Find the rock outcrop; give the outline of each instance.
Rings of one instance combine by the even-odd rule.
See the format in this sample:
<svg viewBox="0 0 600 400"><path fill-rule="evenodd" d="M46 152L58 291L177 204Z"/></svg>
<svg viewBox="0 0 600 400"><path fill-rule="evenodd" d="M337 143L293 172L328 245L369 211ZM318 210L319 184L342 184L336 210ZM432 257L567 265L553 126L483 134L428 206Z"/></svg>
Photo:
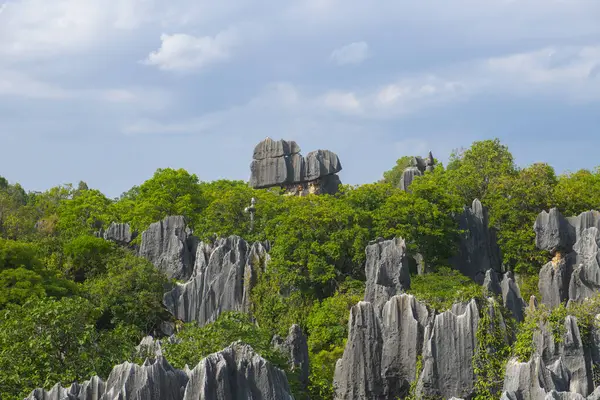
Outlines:
<svg viewBox="0 0 600 400"><path fill-rule="evenodd" d="M425 172L429 172L433 171L434 167L434 160L433 156L431 152L429 152L428 157L424 159L418 156L412 158L409 166L403 172L399 184L399 188L404 191L410 192L410 184L414 181L415 177L424 175Z"/></svg>
<svg viewBox="0 0 600 400"><path fill-rule="evenodd" d="M240 342L236 342L219 352L204 358L193 370L179 370L173 367L161 356L156 357L152 362L148 360L141 366L127 362L114 367L105 383L96 376L81 385L75 383L68 388L63 388L59 383L49 391L35 389L26 400L104 400L127 399L162 400L289 400L293 399L285 373L255 353L251 347Z"/></svg>
<svg viewBox="0 0 600 400"><path fill-rule="evenodd" d="M548 323L541 325L534 335L534 356L527 362L520 362L514 358L507 363L504 387L507 395L518 399L529 400L562 398L571 399L584 398L592 395L593 387L593 374L590 357L590 349L584 346L578 326L576 318L570 315L565 318L564 325L564 333L558 342L552 332Z"/></svg>
<svg viewBox="0 0 600 400"><path fill-rule="evenodd" d="M500 285L503 304L511 313L518 323L524 320L525 312L527 305L521 295L519 287L515 281L512 272L508 271L504 276Z"/></svg>
<svg viewBox="0 0 600 400"><path fill-rule="evenodd" d="M273 339L273 346L278 349L288 357L292 371L298 371L301 385L305 389L307 389L309 384L309 355L307 339L299 325L293 324L289 331L288 336L284 339L276 335Z"/></svg>
<svg viewBox="0 0 600 400"><path fill-rule="evenodd" d="M212 245L202 242L198 244L192 276L186 283L179 283L169 292L165 293L163 300L164 305L176 318L188 322L195 321L201 326L213 321L224 311L235 311L248 312L250 305L250 292L256 281L256 274L259 269L264 269L270 258L265 245L259 242L255 243L251 246L239 236L231 236L219 239Z"/></svg>
<svg viewBox="0 0 600 400"><path fill-rule="evenodd" d="M470 398L474 391L475 375L472 364L477 344L476 334L479 321L479 310L474 300L466 304L455 304L452 309L443 313L436 315L433 324L429 326L425 334L426 339L423 350L423 369L417 386L418 398L424 397L449 398L454 396L465 398Z"/></svg>
<svg viewBox="0 0 600 400"><path fill-rule="evenodd" d="M576 217L564 218L557 209L553 208L548 212L541 212L533 226L536 233L536 244L538 248L548 251L555 257L540 270L539 288L542 296L541 302L552 308L566 302L580 302L600 292L600 213L596 211L585 212Z"/></svg>
<svg viewBox="0 0 600 400"><path fill-rule="evenodd" d="M135 232L132 231L130 225L126 223L118 223L112 222L109 226L106 231L104 231L102 235L105 240L112 241L120 245L124 246L128 246L136 236Z"/></svg>
<svg viewBox="0 0 600 400"><path fill-rule="evenodd" d="M351 309L348 340L342 359L337 361L334 379L335 399L394 399L407 394L411 382L415 380L417 372L417 357L421 354L426 326L430 323L430 316L427 307L419 302L412 295L403 294L392 297L384 306L382 317L379 318L373 305L368 302L360 302Z"/></svg>
<svg viewBox="0 0 600 400"><path fill-rule="evenodd" d="M463 230L466 232L461 236L458 253L451 261L453 268L470 277L480 284L484 282L486 272L491 269L496 272L502 272L502 258L500 249L497 243L496 233L494 229L489 228L487 211L478 199L474 199L471 207L464 207L463 213L458 216L459 229Z"/></svg>
<svg viewBox="0 0 600 400"><path fill-rule="evenodd" d="M187 280L191 275L194 264L194 260L196 248L195 239L187 228L185 220L183 216L169 216L161 221L151 224L149 228L142 233L141 244L139 251L139 256L146 258L169 277L179 280Z"/></svg>
<svg viewBox="0 0 600 400"><path fill-rule="evenodd" d="M254 188L260 188L281 187L286 189L288 193L296 195L305 195L309 193L320 194L336 194L340 181L337 173L343 170L339 159L336 154L328 150L319 150L308 153L304 158L300 153L300 148L296 142L282 140L276 141L268 138L256 145L251 166L250 186Z"/></svg>
<svg viewBox="0 0 600 400"><path fill-rule="evenodd" d="M372 303L379 308L394 295L399 294L410 288L410 276L407 251L404 239L400 238L396 238L391 240L386 240L380 239L370 242L366 249L366 261L365 270L366 280L365 301Z"/></svg>

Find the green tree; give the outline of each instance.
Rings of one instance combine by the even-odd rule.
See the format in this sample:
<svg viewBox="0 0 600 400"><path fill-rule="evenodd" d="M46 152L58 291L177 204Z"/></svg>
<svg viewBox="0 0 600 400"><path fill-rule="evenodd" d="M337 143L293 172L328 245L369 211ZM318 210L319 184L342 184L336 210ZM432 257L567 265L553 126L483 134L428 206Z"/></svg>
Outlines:
<svg viewBox="0 0 600 400"><path fill-rule="evenodd" d="M555 204L565 216L572 216L580 214L582 212L600 208L600 168L592 171L582 169L574 173L568 173L560 176L554 192Z"/></svg>
<svg viewBox="0 0 600 400"><path fill-rule="evenodd" d="M388 183L394 187L399 187L400 181L403 173L405 169L409 167L413 158L412 156L403 156L396 161L396 165L390 170L383 173L383 182Z"/></svg>
<svg viewBox="0 0 600 400"><path fill-rule="evenodd" d="M485 205L489 207L490 225L495 227L498 231L498 241L502 251L504 263L516 272L537 274L540 267L548 260L545 252L537 250L535 246L535 233L533 229L533 225L539 213L552 207L554 202L554 192L557 181L553 168L546 164L538 163L521 170L517 174L503 175L496 178L490 183Z"/></svg>
<svg viewBox="0 0 600 400"><path fill-rule="evenodd" d="M122 326L115 330L102 332L95 329L95 324L100 311L86 300L79 298L65 298L60 300L46 299L34 299L21 306L13 305L0 313L0 363L2 370L0 377L0 398L5 399L22 399L37 387L49 388L58 382L81 382L97 374L105 379L114 365L133 355L134 347L140 338L139 332L131 328Z"/></svg>
<svg viewBox="0 0 600 400"><path fill-rule="evenodd" d="M460 154L456 152L451 155L447 170L449 175L448 182L451 186L448 189L453 191L461 197L464 204L471 204L473 200L477 198L484 201L488 191L488 187L493 180L500 176L514 174L516 171L512 155L509 151L507 146L501 144L498 139L473 142L471 147Z"/></svg>
<svg viewBox="0 0 600 400"><path fill-rule="evenodd" d="M80 192L68 199L62 199L57 211L58 217L58 229L64 238L69 239L85 234L92 234L111 222L111 217L109 214L109 209L111 201L99 191L91 189Z"/></svg>
<svg viewBox="0 0 600 400"><path fill-rule="evenodd" d="M150 333L158 325L161 320L165 320L168 316L162 304L163 295L168 283L166 276L155 268L149 261L136 257L121 248L107 264L107 273L87 281L84 287L84 296L88 298L102 310L101 328L109 328L123 324L135 325L141 332Z"/></svg>
<svg viewBox="0 0 600 400"><path fill-rule="evenodd" d="M115 207L124 212L130 211L121 216L122 220L131 222L133 228L139 231L143 231L152 223L171 215L183 215L192 225L195 221L195 215L201 211L205 206L197 176L189 173L183 169L157 169L152 178L144 182L134 194L134 200L128 197L122 199L127 207Z"/></svg>
<svg viewBox="0 0 600 400"><path fill-rule="evenodd" d="M65 244L64 248L64 252L67 258L66 270L65 271L67 275L77 282L82 282L90 277L97 276L105 272L107 262L114 250L114 244L101 238L86 235L82 235L74 238Z"/></svg>

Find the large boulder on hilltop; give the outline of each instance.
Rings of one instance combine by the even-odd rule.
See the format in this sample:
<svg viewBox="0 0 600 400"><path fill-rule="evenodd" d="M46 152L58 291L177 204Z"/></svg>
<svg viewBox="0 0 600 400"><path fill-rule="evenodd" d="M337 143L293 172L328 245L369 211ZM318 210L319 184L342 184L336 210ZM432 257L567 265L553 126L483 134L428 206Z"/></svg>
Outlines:
<svg viewBox="0 0 600 400"><path fill-rule="evenodd" d="M59 383L49 391L42 389L35 389L26 400L113 400L120 399L153 400L293 400L285 373L255 353L251 347L236 341L223 350L205 357L193 370L180 370L173 368L161 355L152 360L146 360L142 366L126 362L114 367L105 383L97 376L81 385L75 383L65 390Z"/></svg>
<svg viewBox="0 0 600 400"><path fill-rule="evenodd" d="M380 239L370 242L366 249L366 259L365 270L366 280L365 300L372 303L379 308L394 295L399 294L410 288L410 281L409 260L404 239L400 238L396 238L389 240Z"/></svg>
<svg viewBox="0 0 600 400"><path fill-rule="evenodd" d="M260 269L264 269L270 258L264 245L258 241L251 246L244 240L238 236L231 236L227 238L218 239L213 246L202 242L197 247L196 260L190 280L184 283L177 283L173 289L165 294L163 300L164 305L176 318L188 322L195 321L201 326L216 320L221 313L227 311L234 311L247 312L250 306L250 292L256 281L256 272Z"/></svg>
<svg viewBox="0 0 600 400"><path fill-rule="evenodd" d="M305 175L303 179L305 181L312 181L328 175L332 175L341 171L342 167L338 156L334 153L328 150L317 150L307 154L305 158Z"/></svg>
<svg viewBox="0 0 600 400"><path fill-rule="evenodd" d="M489 228L488 215L487 210L478 199L474 199L471 207L464 207L463 211L458 217L459 228L465 232L460 239L458 254L450 260L453 268L459 271L463 274L474 279L477 283L481 284L484 282L486 271L490 269L497 272L502 272L502 258L500 249L497 243L497 239L495 229Z"/></svg>
<svg viewBox="0 0 600 400"><path fill-rule="evenodd" d="M295 141L277 140L279 141L272 140L271 138L267 138L261 142L255 147L253 155L253 159L258 160L262 160L270 158L275 158L282 157L295 154L300 153L301 149Z"/></svg>
<svg viewBox="0 0 600 400"><path fill-rule="evenodd" d="M414 180L418 176L422 176L423 172L416 167L409 167L404 170L401 176L399 187L402 191L410 192L409 187Z"/></svg>
<svg viewBox="0 0 600 400"><path fill-rule="evenodd" d="M194 239L188 229L183 216L169 216L161 221L151 224L149 228L142 233L141 243L139 251L139 256L146 258L156 266L156 268L163 272L170 278L181 280L185 280L189 278L193 270L195 252Z"/></svg>
<svg viewBox="0 0 600 400"><path fill-rule="evenodd" d="M339 158L336 154L328 150L319 150L308 153L304 158L300 153L300 147L293 141L281 140L277 141L267 138L256 146L253 155L253 160L250 166L251 171L250 186L256 188L283 187L290 194L296 195L317 194L335 194L338 190L340 182L337 174L342 168Z"/></svg>
<svg viewBox="0 0 600 400"><path fill-rule="evenodd" d="M240 342L236 342L220 352L210 355L201 361L189 374L189 380L183 396L183 400L293 400L287 377L284 372L258 355L251 347Z"/></svg>

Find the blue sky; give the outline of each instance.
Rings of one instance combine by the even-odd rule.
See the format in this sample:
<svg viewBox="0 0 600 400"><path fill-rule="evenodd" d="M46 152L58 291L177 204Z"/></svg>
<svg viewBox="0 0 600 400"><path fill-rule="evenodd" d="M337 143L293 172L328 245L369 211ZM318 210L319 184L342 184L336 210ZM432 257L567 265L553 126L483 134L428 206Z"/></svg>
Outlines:
<svg viewBox="0 0 600 400"><path fill-rule="evenodd" d="M266 137L296 139L305 153L324 147L339 154L344 170L340 173L343 182L355 184L375 181L403 155L425 155L429 149L444 162L454 148L467 147L475 140L497 137L507 144L521 167L539 161L549 161L559 172L599 166L600 124L600 0L297 0L293 1L253 0L12 0L0 2L0 110L0 174L30 190L43 190L59 184L82 180L112 197L149 178L157 168L184 168L205 180L224 178L248 180L253 145Z"/></svg>

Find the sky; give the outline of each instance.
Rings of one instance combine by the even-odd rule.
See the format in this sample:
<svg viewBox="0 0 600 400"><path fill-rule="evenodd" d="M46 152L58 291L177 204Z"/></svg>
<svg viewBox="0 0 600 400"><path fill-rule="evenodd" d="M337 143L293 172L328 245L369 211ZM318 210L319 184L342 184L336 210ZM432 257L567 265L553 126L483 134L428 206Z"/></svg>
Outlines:
<svg viewBox="0 0 600 400"><path fill-rule="evenodd" d="M429 150L444 163L453 149L469 147L473 141L498 137L508 147L520 167L544 160L561 172L600 165L597 155L600 144L600 1L594 0L187 0L0 0L0 175L31 190L45 190L56 185L84 181L113 198L151 177L158 168L183 168L207 181L218 179L248 179L254 145L266 137L296 140L304 153L324 148L338 153L343 167L340 176L344 183L358 184L376 181L404 155L426 155Z"/></svg>

